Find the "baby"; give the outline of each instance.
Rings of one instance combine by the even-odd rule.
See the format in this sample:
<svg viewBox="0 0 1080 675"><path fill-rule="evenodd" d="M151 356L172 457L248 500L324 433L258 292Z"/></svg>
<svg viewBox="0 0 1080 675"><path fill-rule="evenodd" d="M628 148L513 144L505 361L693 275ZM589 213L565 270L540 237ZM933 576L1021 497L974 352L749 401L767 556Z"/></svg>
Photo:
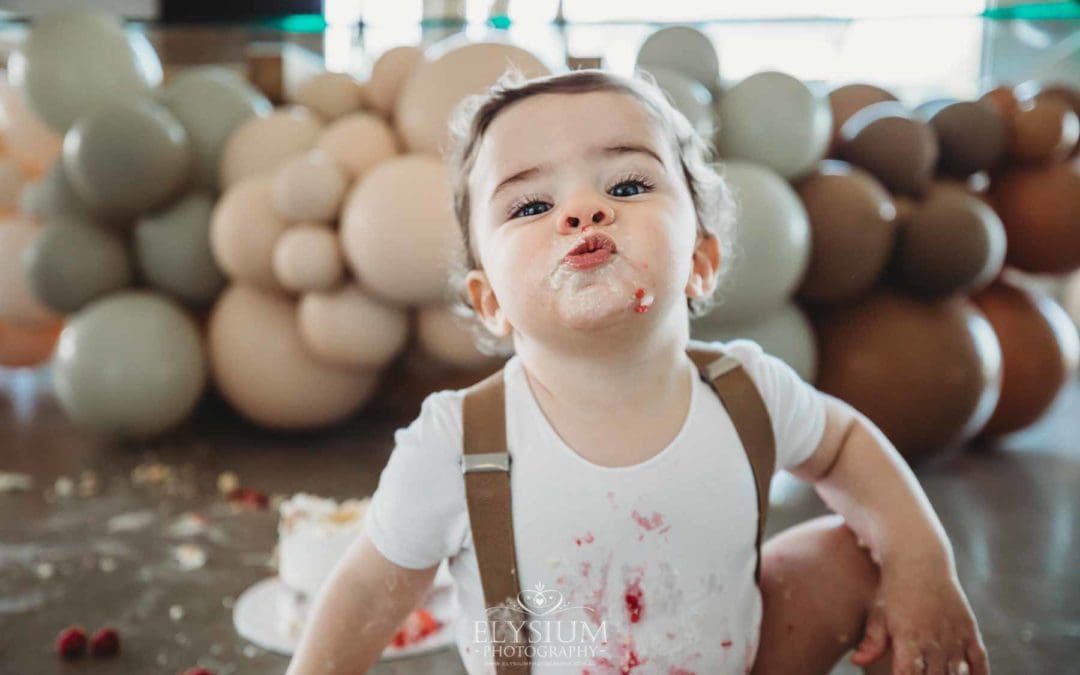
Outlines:
<svg viewBox="0 0 1080 675"><path fill-rule="evenodd" d="M739 363L763 399L774 437L775 465L812 484L836 514L799 524L756 547L758 510L754 477L734 420L689 356L689 317L706 310L728 261L730 204L722 178L707 164L710 149L651 82L590 69L525 81L513 73L459 108L450 156L455 211L464 235L467 267L461 290L490 338L512 340L514 352L502 372L517 582L544 610L546 631L530 632L531 673L826 674L851 649L851 661L873 673L987 674L986 650L960 585L946 534L907 464L873 424L844 403L805 384L789 367L745 339L715 345ZM496 671L462 468L464 390L445 390L428 396L417 419L394 435L396 445L372 498L365 530L325 586L288 674L358 674L369 670L405 616L424 598L441 560L448 559L463 617L456 627L459 652L470 674Z"/></svg>

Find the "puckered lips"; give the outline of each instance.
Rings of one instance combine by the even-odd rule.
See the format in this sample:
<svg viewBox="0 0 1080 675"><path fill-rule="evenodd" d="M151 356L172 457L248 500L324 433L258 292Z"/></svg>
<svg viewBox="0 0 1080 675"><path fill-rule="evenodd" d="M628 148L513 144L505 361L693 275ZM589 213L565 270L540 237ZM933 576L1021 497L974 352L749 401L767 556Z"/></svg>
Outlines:
<svg viewBox="0 0 1080 675"><path fill-rule="evenodd" d="M577 269L588 269L604 263L618 251L614 240L606 234L601 232L592 232L582 237L574 247L570 249L564 258L564 263Z"/></svg>

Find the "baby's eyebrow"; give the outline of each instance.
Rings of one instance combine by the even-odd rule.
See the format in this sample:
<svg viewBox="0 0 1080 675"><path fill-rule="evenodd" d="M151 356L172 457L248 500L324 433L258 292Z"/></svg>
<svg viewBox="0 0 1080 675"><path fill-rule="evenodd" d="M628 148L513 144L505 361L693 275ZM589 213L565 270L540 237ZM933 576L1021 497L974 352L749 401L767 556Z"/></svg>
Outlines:
<svg viewBox="0 0 1080 675"><path fill-rule="evenodd" d="M631 142L618 142L610 145L595 146L586 151L586 157L607 157L638 153L647 155L656 160L659 164L663 165L663 161L658 154L649 146ZM551 163L542 163L514 174L501 181L493 191L489 200L495 200L499 193L513 184L550 172L552 168Z"/></svg>

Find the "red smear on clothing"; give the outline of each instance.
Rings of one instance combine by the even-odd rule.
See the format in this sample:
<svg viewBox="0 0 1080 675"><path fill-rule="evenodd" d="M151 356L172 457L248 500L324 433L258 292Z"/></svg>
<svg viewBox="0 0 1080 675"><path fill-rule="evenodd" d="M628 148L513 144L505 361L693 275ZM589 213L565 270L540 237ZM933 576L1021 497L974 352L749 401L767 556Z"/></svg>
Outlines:
<svg viewBox="0 0 1080 675"><path fill-rule="evenodd" d="M633 648L631 648L620 670L621 675L628 675L636 666L643 665Z"/></svg>
<svg viewBox="0 0 1080 675"><path fill-rule="evenodd" d="M607 491L607 499L612 508L616 508L615 497L615 493L611 491Z"/></svg>
<svg viewBox="0 0 1080 675"><path fill-rule="evenodd" d="M640 526L646 530L650 531L658 527L664 526L665 524L662 513L654 512L651 516L647 518L643 516L636 510L633 510L632 516L638 524Z"/></svg>
<svg viewBox="0 0 1080 675"><path fill-rule="evenodd" d="M583 561L581 564L581 576L588 577L591 570L591 561Z"/></svg>
<svg viewBox="0 0 1080 675"><path fill-rule="evenodd" d="M670 525L667 525L658 531L659 534L666 534L670 529Z"/></svg>
<svg viewBox="0 0 1080 675"><path fill-rule="evenodd" d="M669 670L668 675L695 675L697 674L693 671L679 667L673 667Z"/></svg>
<svg viewBox="0 0 1080 675"><path fill-rule="evenodd" d="M587 610L586 615L597 627L601 624L607 608L605 599L613 555L613 552L609 552L606 558L601 564L596 585L589 593L584 605Z"/></svg>
<svg viewBox="0 0 1080 675"><path fill-rule="evenodd" d="M575 541L578 546L582 546L582 543L590 544L594 542L595 538L591 532L587 532L584 537L575 538Z"/></svg>
<svg viewBox="0 0 1080 675"><path fill-rule="evenodd" d="M722 647L726 648L730 648L733 644L734 643L730 640L726 640L721 643Z"/></svg>
<svg viewBox="0 0 1080 675"><path fill-rule="evenodd" d="M635 580L627 585L624 596L626 606L630 622L635 623L639 622L644 611L644 606L643 593L641 589L639 580Z"/></svg>
<svg viewBox="0 0 1080 675"><path fill-rule="evenodd" d="M443 623L434 617L431 613L424 609L416 609L408 616L391 641L392 645L399 648L418 642L441 628Z"/></svg>

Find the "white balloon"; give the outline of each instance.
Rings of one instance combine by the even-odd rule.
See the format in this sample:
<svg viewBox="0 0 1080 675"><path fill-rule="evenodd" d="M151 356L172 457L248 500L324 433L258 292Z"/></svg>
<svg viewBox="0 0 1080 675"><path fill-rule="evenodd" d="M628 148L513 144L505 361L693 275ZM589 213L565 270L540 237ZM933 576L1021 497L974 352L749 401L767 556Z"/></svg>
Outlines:
<svg viewBox="0 0 1080 675"><path fill-rule="evenodd" d="M794 303L788 303L765 317L742 322L725 322L720 319L720 313L712 313L691 322L691 335L693 339L707 341L728 341L740 338L749 339L759 344L765 352L779 358L790 366L806 381L813 382L817 371L817 344L812 325L800 308Z"/></svg>

